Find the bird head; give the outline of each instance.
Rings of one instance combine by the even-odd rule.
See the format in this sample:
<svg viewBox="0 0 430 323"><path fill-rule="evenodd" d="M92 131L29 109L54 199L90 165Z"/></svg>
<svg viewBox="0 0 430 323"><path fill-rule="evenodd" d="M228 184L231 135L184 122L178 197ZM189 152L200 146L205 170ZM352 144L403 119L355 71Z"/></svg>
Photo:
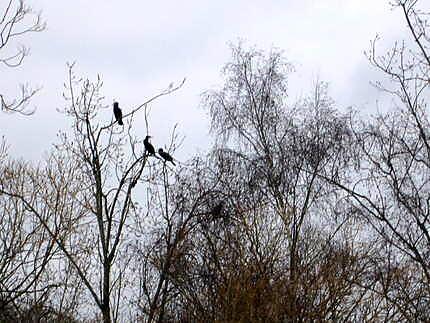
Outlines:
<svg viewBox="0 0 430 323"><path fill-rule="evenodd" d="M113 104L114 108L118 108L119 105L118 102L115 101Z"/></svg>
<svg viewBox="0 0 430 323"><path fill-rule="evenodd" d="M152 136L147 135L145 138L145 140L149 140L147 139L152 138Z"/></svg>
<svg viewBox="0 0 430 323"><path fill-rule="evenodd" d="M163 149L161 148L159 148L158 152L161 153L163 152Z"/></svg>

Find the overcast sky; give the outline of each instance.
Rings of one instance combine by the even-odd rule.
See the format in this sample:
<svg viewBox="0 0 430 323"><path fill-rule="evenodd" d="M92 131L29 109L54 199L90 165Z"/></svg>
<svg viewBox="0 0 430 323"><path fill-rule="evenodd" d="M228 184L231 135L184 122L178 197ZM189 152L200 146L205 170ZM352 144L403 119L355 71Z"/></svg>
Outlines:
<svg viewBox="0 0 430 323"><path fill-rule="evenodd" d="M30 35L21 41L31 47L31 54L20 68L11 70L1 69L0 89L11 95L20 82L27 81L42 88L31 104L37 106L37 113L30 117L0 113L0 135L4 135L9 143L12 156L38 160L51 146L59 129L68 129L71 123L55 110L64 107L62 87L67 75L66 62L76 62L76 74L93 79L100 73L104 81L104 94L109 105L115 97L124 111L141 103L169 85L186 77L187 81L182 89L168 97L162 98L152 105L150 131L157 146L161 146L169 137L174 125L178 123L179 134L185 136L184 147L176 153L178 158L184 160L209 148L207 113L199 106L201 92L222 85L220 70L230 57L229 43L241 39L261 49L269 49L273 46L283 50L287 59L296 65L296 72L292 79L291 93L293 97L308 93L312 84L316 78L329 82L331 94L341 109L352 105L367 111L374 109L378 94L368 83L379 75L369 66L363 53L377 33L384 37L380 47L389 46L394 40L405 37L404 21L398 11L391 11L386 0L327 0L201 1L149 1L77 0L73 1L33 0L28 2L35 10L41 10L48 27L43 33Z"/></svg>

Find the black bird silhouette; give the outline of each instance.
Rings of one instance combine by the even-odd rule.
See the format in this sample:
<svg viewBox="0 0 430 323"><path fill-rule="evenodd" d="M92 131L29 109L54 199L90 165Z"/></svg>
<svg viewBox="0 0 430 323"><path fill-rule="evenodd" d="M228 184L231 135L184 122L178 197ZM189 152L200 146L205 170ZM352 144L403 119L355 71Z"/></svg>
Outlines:
<svg viewBox="0 0 430 323"><path fill-rule="evenodd" d="M151 136L146 136L144 140L144 145L145 149L148 153L150 155L155 155L155 150L153 146L149 141L149 138L151 138Z"/></svg>
<svg viewBox="0 0 430 323"><path fill-rule="evenodd" d="M212 217L213 219L217 219L222 217L222 212L224 204L223 201L221 201L213 207L211 211Z"/></svg>
<svg viewBox="0 0 430 323"><path fill-rule="evenodd" d="M113 105L113 110L115 118L119 125L123 125L122 116L122 112L119 106L118 102L114 102Z"/></svg>
<svg viewBox="0 0 430 323"><path fill-rule="evenodd" d="M166 161L170 161L175 167L176 165L173 160L173 157L168 153L166 151L165 153L161 147L158 151L159 155Z"/></svg>

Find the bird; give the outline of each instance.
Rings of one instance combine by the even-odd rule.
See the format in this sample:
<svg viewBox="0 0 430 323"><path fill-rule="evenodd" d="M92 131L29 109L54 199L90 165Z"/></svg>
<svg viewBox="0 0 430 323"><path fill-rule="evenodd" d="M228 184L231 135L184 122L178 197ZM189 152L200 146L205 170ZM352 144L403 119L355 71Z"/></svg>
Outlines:
<svg viewBox="0 0 430 323"><path fill-rule="evenodd" d="M164 152L162 148L159 148L158 152L161 157L166 161L170 161L175 167L176 165L173 160L173 158L169 153L165 152Z"/></svg>
<svg viewBox="0 0 430 323"><path fill-rule="evenodd" d="M144 140L144 145L145 149L148 153L150 155L155 155L155 150L153 146L149 141L149 138L151 138L151 136L146 136Z"/></svg>
<svg viewBox="0 0 430 323"><path fill-rule="evenodd" d="M115 118L119 125L123 125L122 116L122 112L119 106L118 102L114 102L113 105L113 110Z"/></svg>
<svg viewBox="0 0 430 323"><path fill-rule="evenodd" d="M212 219L217 219L222 217L222 212L224 204L224 203L225 202L221 201L213 207L211 211Z"/></svg>

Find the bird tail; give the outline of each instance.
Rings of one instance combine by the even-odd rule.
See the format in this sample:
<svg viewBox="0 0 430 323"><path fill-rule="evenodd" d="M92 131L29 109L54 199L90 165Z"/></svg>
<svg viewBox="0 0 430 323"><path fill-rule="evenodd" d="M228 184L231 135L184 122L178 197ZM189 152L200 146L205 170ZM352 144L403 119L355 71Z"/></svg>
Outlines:
<svg viewBox="0 0 430 323"><path fill-rule="evenodd" d="M173 161L170 162L175 166L176 166L175 162Z"/></svg>

